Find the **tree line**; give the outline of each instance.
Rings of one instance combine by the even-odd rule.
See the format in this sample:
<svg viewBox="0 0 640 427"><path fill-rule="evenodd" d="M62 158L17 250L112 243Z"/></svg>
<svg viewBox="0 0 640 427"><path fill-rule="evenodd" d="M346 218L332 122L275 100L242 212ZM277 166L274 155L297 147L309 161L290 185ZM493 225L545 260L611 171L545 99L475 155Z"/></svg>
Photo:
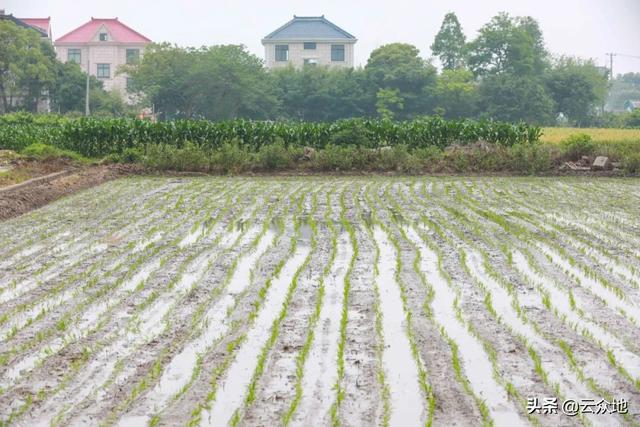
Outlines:
<svg viewBox="0 0 640 427"><path fill-rule="evenodd" d="M365 66L352 69L339 69L308 65L301 69L287 68L269 70L264 67L262 60L239 45L222 45L197 48L181 47L167 43L148 45L140 63L122 67L119 71L130 75L130 90L139 93L147 106L153 106L162 118L202 118L212 120L235 119L330 121L355 117L407 120L426 115L436 115L449 119L493 119L512 122L523 121L539 125L566 124L576 126L606 125L603 109L608 89L608 76L591 61L579 58L554 56L546 49L542 32L536 20L530 17L514 17L502 12L480 28L474 40L467 40L455 13L448 13L430 47L433 56L442 64L440 72L430 60L422 58L418 47L403 43L391 43L375 49L370 55ZM47 88L55 111L63 113L84 110L84 78L76 64L62 64L45 51L44 58L53 64L43 78L30 74L25 81L41 84L26 91L35 97ZM106 104L104 109L122 114L124 107L100 92L99 82L92 78L92 91L96 91L95 100ZM0 91L4 96L7 74L0 63ZM21 80L15 75L8 80L19 85ZM0 27L0 37L4 37L5 27Z"/></svg>

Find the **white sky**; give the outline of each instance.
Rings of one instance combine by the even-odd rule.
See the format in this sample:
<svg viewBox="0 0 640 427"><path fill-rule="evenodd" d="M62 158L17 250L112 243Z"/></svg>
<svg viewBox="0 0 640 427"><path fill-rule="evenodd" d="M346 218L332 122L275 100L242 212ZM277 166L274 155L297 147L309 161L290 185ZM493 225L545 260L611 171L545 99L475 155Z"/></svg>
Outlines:
<svg viewBox="0 0 640 427"><path fill-rule="evenodd" d="M261 38L289 20L293 15L310 16L322 15L358 38L355 52L357 65L364 65L371 51L380 45L393 42L407 42L417 46L426 59L430 56L429 48L445 14L450 11L456 12L468 38L473 38L477 30L498 12L504 11L514 15L530 15L539 21L544 34L547 47L554 54L569 54L595 59L599 65L609 64L604 53L615 52L640 57L640 0L366 0L330 0L324 1L292 0L251 1L195 0L0 0L0 7L18 17L42 17L51 16L54 39L79 26L93 17L108 18L117 17L123 22L155 41L167 41L184 46L195 46L219 44L245 44L251 52L263 58ZM632 71L640 72L640 58L628 58L619 55L614 61L615 74Z"/></svg>

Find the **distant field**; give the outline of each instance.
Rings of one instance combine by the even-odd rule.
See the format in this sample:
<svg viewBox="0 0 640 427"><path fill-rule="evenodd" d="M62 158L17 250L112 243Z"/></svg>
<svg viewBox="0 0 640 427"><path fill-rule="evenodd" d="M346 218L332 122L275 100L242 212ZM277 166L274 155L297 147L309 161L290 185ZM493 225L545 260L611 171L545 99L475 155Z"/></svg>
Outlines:
<svg viewBox="0 0 640 427"><path fill-rule="evenodd" d="M558 143L565 139L571 135L581 133L585 133L591 136L595 142L636 142L640 143L640 129L627 129L605 128L543 128L543 134L541 138L542 142Z"/></svg>

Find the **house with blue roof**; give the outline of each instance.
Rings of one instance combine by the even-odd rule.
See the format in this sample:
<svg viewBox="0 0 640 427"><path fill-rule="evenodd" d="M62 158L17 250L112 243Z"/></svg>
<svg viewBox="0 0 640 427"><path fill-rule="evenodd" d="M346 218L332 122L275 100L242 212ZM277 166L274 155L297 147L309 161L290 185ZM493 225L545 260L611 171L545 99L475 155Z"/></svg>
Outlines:
<svg viewBox="0 0 640 427"><path fill-rule="evenodd" d="M305 66L321 66L354 67L354 46L357 40L354 36L326 19L323 15L319 17L302 17L294 15L293 19L263 38L262 43L265 47L265 63L268 68L273 68L291 65L298 68Z"/></svg>

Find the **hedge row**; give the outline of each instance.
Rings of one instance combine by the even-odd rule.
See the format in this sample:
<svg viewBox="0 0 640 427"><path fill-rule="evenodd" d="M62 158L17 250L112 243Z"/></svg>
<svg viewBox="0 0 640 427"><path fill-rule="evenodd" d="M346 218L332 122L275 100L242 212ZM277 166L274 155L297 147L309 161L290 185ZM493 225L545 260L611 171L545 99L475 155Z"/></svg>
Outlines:
<svg viewBox="0 0 640 427"><path fill-rule="evenodd" d="M0 148L5 149L19 150L33 143L44 143L71 150L89 157L98 157L116 153L120 154L127 148L145 149L148 144L165 144L180 147L187 141L202 146L215 148L226 142L235 141L252 151L280 139L287 145L307 146L322 148L329 144L340 145L356 145L374 148L399 144L405 144L412 148L435 146L443 148L453 144L463 145L481 140L508 146L518 143L532 143L537 141L541 133L540 128L523 124L511 124L492 121L475 121L469 120L447 121L436 116L401 122L385 120L350 119L329 123L301 122L276 122L240 120L217 122L198 120L181 120L153 123L149 121L129 119L67 118L53 115L39 116L24 114L0 115Z"/></svg>

